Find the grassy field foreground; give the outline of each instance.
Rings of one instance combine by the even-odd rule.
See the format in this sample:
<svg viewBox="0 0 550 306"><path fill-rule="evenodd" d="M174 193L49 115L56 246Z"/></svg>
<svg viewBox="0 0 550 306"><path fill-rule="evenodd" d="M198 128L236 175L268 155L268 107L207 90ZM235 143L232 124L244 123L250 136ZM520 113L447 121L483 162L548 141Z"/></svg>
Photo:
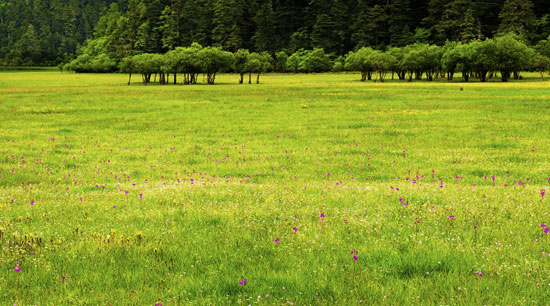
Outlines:
<svg viewBox="0 0 550 306"><path fill-rule="evenodd" d="M550 234L545 225L550 226L550 180L550 83L532 79L509 83L357 82L359 75L273 75L262 77L261 85L237 85L238 76L220 75L215 86L126 85L126 75L80 75L51 72L0 72L0 305L145 305L216 304L250 305L463 304L542 305L550 301Z"/></svg>

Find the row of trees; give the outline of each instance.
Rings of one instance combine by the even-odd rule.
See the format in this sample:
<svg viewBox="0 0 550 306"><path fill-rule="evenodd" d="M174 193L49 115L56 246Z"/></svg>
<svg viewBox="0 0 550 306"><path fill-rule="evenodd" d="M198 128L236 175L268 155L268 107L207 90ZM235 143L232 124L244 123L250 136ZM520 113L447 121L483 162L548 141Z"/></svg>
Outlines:
<svg viewBox="0 0 550 306"><path fill-rule="evenodd" d="M146 85L151 82L151 77L155 75L154 82L157 77L160 84L167 84L171 74L173 78L173 83L177 85L177 75L183 75L183 84L196 84L200 73L205 76L207 84L214 84L218 72L236 71L240 76L240 83L244 83L244 75L248 73L249 77L248 83L252 83L252 74L256 74L256 82L259 83L261 73L271 68L273 60L270 54L251 52L242 48L234 54L217 47L202 47L199 43L194 43L189 47L178 47L164 54L145 53L124 58L119 64L120 71L129 74L128 86L130 85L132 74L136 73L141 74L143 83ZM114 60L106 59L102 53L96 57L82 56L64 66L63 69L78 72L110 72L118 69Z"/></svg>
<svg viewBox="0 0 550 306"><path fill-rule="evenodd" d="M444 76L451 81L457 72L462 74L463 81L468 82L471 77L477 78L482 82L494 76L496 72L500 73L502 82L508 81L513 74L515 79L520 78L520 71L531 70L538 70L544 80L544 75L550 68L550 45L547 40L543 40L534 48L530 48L516 35L512 33L481 41L474 41L465 44L456 42L448 43L441 47L436 45L420 44L415 44L400 48L391 48L384 52L366 47L362 48L355 52L350 52L345 58L345 66L346 70L361 71L361 80L372 79L373 74L377 74L377 79L383 82L387 73L392 72L392 79L395 74L400 79L422 79L424 74L429 82L435 77Z"/></svg>
<svg viewBox="0 0 550 306"><path fill-rule="evenodd" d="M103 53L94 57L84 54L64 66L64 70L79 72L112 72L119 69L123 72L129 73L129 85L133 73L141 73L143 82L147 85L151 80L152 75L158 76L160 84L167 84L169 75L173 75L173 83L177 84L177 75L183 75L183 84L196 84L198 75L203 73L208 84L214 84L217 73L233 71L240 75L239 83L244 83L244 75L248 74L249 83L252 83L252 73L257 75L256 82L259 83L260 74L267 71L294 72L361 71L361 81L374 79L383 82L389 72L395 78L412 80L425 78L430 81L438 77L445 77L452 81L456 73L461 73L464 82L468 82L473 76L483 82L499 73L503 82L508 81L512 76L519 79L521 70L538 70L544 80L544 73L550 69L550 40L543 40L533 48L526 45L517 35L511 33L491 39L478 40L467 43L449 42L442 46L417 43L403 47L392 47L384 51L366 47L350 52L344 57L339 57L333 60L334 56L326 54L324 50L319 48L312 50L299 50L289 56L284 52L278 52L274 59L268 52L258 53L242 49L234 53L229 52L217 47L203 47L195 42L189 47L178 47L164 54L146 53L125 58L118 64Z"/></svg>
<svg viewBox="0 0 550 306"><path fill-rule="evenodd" d="M547 0L1 0L0 5L0 64L56 64L87 52L80 46L92 47L118 62L125 57L143 53L162 53L197 42L205 46L216 46L232 52L242 49L273 54L283 50L289 55L299 50L324 49L327 53L343 56L350 51L365 46L381 49L389 47L402 47L416 43L424 43L442 45L447 41L469 42L477 39L492 38L495 33L513 32L523 36L532 44L550 35L550 7ZM94 58L98 54L88 54Z"/></svg>

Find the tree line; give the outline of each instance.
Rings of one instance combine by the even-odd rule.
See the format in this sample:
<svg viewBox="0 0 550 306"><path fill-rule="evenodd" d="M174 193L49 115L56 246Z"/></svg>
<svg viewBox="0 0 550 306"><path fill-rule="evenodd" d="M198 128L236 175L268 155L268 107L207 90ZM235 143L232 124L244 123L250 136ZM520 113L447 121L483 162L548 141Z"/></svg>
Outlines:
<svg viewBox="0 0 550 306"><path fill-rule="evenodd" d="M252 75L256 74L256 83L259 83L261 73L270 71L283 72L301 72L306 73L336 71L357 71L361 73L361 81L372 80L383 82L390 72L393 79L408 80L421 80L424 76L428 81L443 77L451 81L460 72L463 81L467 82L472 78L476 78L483 82L499 74L502 81L506 83L510 78L519 79L522 71L538 71L544 81L544 74L550 70L550 41L543 40L533 47L529 47L518 34L508 33L491 39L477 40L468 43L448 42L442 46L417 43L401 47L390 47L383 51L364 46L343 56L335 57L320 48L309 50L301 49L290 55L282 51L276 53L275 58L268 52L256 53L242 48L232 53L217 47L203 47L195 42L189 47L178 47L163 54L147 53L125 57L118 64L103 54L93 57L84 54L62 67L64 71L87 72L114 72L119 70L129 74L128 86L130 85L132 74L140 74L145 85L151 82L152 75L161 84L167 84L171 75L176 85L178 75L183 75L183 84L196 84L199 74L203 74L207 84L214 84L217 72L234 72L240 75L239 83L244 83L244 76L248 73L248 82L252 84Z"/></svg>
<svg viewBox="0 0 550 306"><path fill-rule="evenodd" d="M497 34L512 32L522 36L531 45L550 36L550 7L547 0L2 0L0 4L0 65L50 65L69 61L82 54L94 57L104 53L108 56L97 60L106 62L110 59L118 63L125 57L146 53L163 54L178 47L185 47L197 42L204 46L219 47L232 52L244 49L259 53L268 51L273 57L279 50L291 55L300 50L323 49L326 53L341 56L366 46L379 50L416 44L433 44L442 46L448 41L467 43L493 37Z"/></svg>

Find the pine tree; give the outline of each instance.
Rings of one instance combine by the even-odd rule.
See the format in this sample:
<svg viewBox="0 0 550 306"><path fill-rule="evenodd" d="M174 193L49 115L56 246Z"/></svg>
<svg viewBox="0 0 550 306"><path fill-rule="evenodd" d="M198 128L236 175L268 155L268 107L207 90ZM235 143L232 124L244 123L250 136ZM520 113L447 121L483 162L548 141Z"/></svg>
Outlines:
<svg viewBox="0 0 550 306"><path fill-rule="evenodd" d="M481 36L479 23L473 14L472 2L468 0L452 0L446 4L441 21L435 25L435 29L441 37L445 37L446 40L468 42L473 39L482 37Z"/></svg>
<svg viewBox="0 0 550 306"><path fill-rule="evenodd" d="M389 44L389 38L387 34L388 28L387 22L388 18L388 14L383 6L377 4L372 7L368 7L364 1L359 1L360 10L355 17L352 27L353 32L352 39L358 47L367 46L381 46Z"/></svg>
<svg viewBox="0 0 550 306"><path fill-rule="evenodd" d="M252 38L254 46L257 51L269 51L273 53L281 49L282 47L280 43L278 38L279 34L276 27L276 16L271 3L266 1L260 8L254 18L254 21L256 26L256 30Z"/></svg>
<svg viewBox="0 0 550 306"><path fill-rule="evenodd" d="M390 6L390 12L389 28L390 42L392 46L404 46L412 43L412 37L413 35L411 29L412 17L411 13L410 0L394 0Z"/></svg>
<svg viewBox="0 0 550 306"><path fill-rule="evenodd" d="M243 17L243 8L241 0L216 0L214 3L214 17L213 22L214 26L212 34L212 38L215 46L218 46L230 51L234 52L243 47L243 42L241 36L241 27L239 26L239 22Z"/></svg>
<svg viewBox="0 0 550 306"><path fill-rule="evenodd" d="M531 38L533 28L536 23L536 17L533 10L534 8L532 0L506 0L501 11L500 12L499 17L501 21L498 31L500 33L507 33L512 32L526 38Z"/></svg>

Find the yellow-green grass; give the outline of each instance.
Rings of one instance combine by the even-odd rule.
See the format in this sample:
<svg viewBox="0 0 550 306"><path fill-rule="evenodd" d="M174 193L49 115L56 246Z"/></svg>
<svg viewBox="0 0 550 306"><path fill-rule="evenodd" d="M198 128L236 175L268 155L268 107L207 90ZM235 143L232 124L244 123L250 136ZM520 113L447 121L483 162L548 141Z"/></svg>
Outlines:
<svg viewBox="0 0 550 306"><path fill-rule="evenodd" d="M550 239L540 224L550 223L550 200L540 190L550 190L550 82L541 82L535 74L526 74L524 80L507 83L411 82L394 81L361 83L354 74L266 75L259 85L237 85L238 75L220 75L215 86L141 85L137 75L128 87L126 75L86 75L51 72L0 72L0 304L5 305L161 305L286 304L302 305L509 304L543 305L550 300Z"/></svg>

